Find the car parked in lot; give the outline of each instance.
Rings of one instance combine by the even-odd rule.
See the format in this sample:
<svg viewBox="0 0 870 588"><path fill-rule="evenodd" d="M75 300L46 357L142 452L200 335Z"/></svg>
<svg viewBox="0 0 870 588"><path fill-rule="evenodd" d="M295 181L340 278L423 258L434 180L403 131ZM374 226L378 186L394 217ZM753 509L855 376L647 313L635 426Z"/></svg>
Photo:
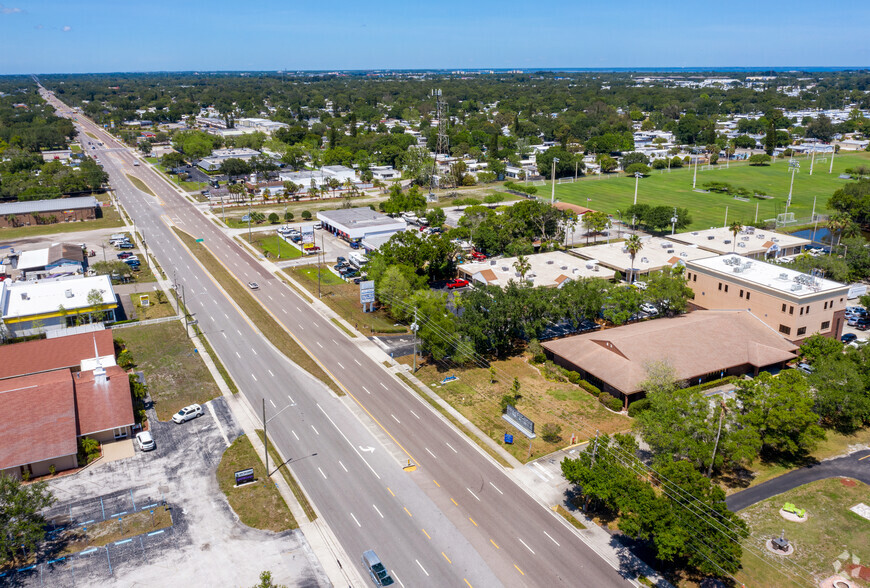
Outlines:
<svg viewBox="0 0 870 588"><path fill-rule="evenodd" d="M853 333L846 333L841 336L841 342L846 343L850 343L857 340L857 336Z"/></svg>
<svg viewBox="0 0 870 588"><path fill-rule="evenodd" d="M452 289L463 288L469 286L470 282L468 280L461 278L456 278L448 281L446 285L447 289Z"/></svg>
<svg viewBox="0 0 870 588"><path fill-rule="evenodd" d="M659 312L657 307L650 303L643 303L640 307L641 311L649 315L655 315Z"/></svg>
<svg viewBox="0 0 870 588"><path fill-rule="evenodd" d="M138 446L141 451L149 451L153 450L156 446L152 434L148 431L143 431L136 434L135 439Z"/></svg>
<svg viewBox="0 0 870 588"><path fill-rule="evenodd" d="M134 246L131 242L127 241L128 242L123 242L116 245L117 249L132 249L135 247Z"/></svg>
<svg viewBox="0 0 870 588"><path fill-rule="evenodd" d="M203 412L202 407L198 404L193 404L183 408L172 416L172 421L177 424L181 424L185 422L202 416Z"/></svg>
<svg viewBox="0 0 870 588"><path fill-rule="evenodd" d="M812 374L814 372L814 368L810 365L804 362L802 362L797 365L797 369L803 372L808 375Z"/></svg>
<svg viewBox="0 0 870 588"><path fill-rule="evenodd" d="M122 252L117 255L117 259L124 260L134 255L130 252Z"/></svg>

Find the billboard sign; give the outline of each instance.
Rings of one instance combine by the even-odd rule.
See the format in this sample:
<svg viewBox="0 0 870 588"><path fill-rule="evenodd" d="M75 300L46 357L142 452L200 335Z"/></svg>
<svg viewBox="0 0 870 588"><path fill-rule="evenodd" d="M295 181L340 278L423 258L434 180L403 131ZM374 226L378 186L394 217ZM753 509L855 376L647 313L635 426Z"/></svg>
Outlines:
<svg viewBox="0 0 870 588"><path fill-rule="evenodd" d="M373 303L375 300L375 282L372 280L368 280L360 283L360 301L362 304Z"/></svg>
<svg viewBox="0 0 870 588"><path fill-rule="evenodd" d="M246 470L235 471L235 476L236 486L255 481L254 480L254 469L244 469Z"/></svg>
<svg viewBox="0 0 870 588"><path fill-rule="evenodd" d="M303 244L315 244L315 239L314 226L310 225L302 228L301 235L301 240Z"/></svg>
<svg viewBox="0 0 870 588"><path fill-rule="evenodd" d="M534 431L534 422L523 414L513 406L508 405L505 412L502 417L530 439L536 438Z"/></svg>

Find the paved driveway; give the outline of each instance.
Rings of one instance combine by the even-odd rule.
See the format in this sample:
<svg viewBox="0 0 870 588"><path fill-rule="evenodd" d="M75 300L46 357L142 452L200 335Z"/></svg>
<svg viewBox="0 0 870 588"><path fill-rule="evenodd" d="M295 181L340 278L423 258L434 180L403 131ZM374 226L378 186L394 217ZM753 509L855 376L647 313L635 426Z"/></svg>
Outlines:
<svg viewBox="0 0 870 588"><path fill-rule="evenodd" d="M328 582L303 535L296 531L276 533L255 530L240 524L218 487L215 472L225 448L241 434L224 399L219 398L204 405L204 416L181 425L151 421L157 449L146 453L137 450L133 457L94 466L78 474L55 479L49 485L58 501L46 515L62 526L85 525L166 502L170 507L174 524L170 529L48 563L53 558L45 557L37 567L2 578L14 585L41 586L242 586L255 584L261 571L271 570L276 581L289 586L327 586Z"/></svg>
<svg viewBox="0 0 870 588"><path fill-rule="evenodd" d="M832 477L847 477L856 479L870 485L870 450L862 450L843 457L828 460L801 468L742 491L732 494L726 498L726 504L731 511L736 512L771 497L808 483Z"/></svg>

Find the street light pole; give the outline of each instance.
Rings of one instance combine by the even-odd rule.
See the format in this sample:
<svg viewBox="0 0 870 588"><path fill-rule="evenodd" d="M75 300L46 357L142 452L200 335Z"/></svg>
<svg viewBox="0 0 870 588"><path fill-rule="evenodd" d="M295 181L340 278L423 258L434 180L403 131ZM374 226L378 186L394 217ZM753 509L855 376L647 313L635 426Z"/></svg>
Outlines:
<svg viewBox="0 0 870 588"><path fill-rule="evenodd" d="M633 204L636 205L637 203L638 190L639 180L642 176L641 172L636 172L635 175L636 180L636 184L634 196L634 200Z"/></svg>
<svg viewBox="0 0 870 588"><path fill-rule="evenodd" d="M555 195L555 181L556 165L560 160L554 157L552 163L551 186L552 184L551 195L551 205L555 204L554 203Z"/></svg>
<svg viewBox="0 0 870 588"><path fill-rule="evenodd" d="M266 419L266 415L265 396L262 399L262 416L263 432L265 451L265 462L267 478L271 478L271 474L269 470L268 437L267 432L267 424L286 410L296 405L296 403L292 402L276 413L268 419Z"/></svg>

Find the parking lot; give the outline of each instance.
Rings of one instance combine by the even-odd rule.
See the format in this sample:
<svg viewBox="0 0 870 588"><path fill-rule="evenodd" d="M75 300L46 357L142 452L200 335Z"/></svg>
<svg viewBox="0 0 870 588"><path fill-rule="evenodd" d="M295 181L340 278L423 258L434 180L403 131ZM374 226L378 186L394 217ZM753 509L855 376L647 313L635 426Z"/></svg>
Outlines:
<svg viewBox="0 0 870 588"><path fill-rule="evenodd" d="M273 533L248 528L238 521L218 486L215 473L224 450L241 433L223 397L204 404L204 416L180 425L152 421L152 432L157 445L153 451L143 453L137 449L133 457L95 465L77 474L57 478L48 484L58 502L45 514L60 527L78 526L166 503L171 509L173 525L164 531L141 535L103 547L94 548L61 559L47 554L34 566L0 576L0 585L35 586L175 585L202 586L254 585L263 570L271 571L275 581L288 586L328 586L327 579L300 531Z"/></svg>

